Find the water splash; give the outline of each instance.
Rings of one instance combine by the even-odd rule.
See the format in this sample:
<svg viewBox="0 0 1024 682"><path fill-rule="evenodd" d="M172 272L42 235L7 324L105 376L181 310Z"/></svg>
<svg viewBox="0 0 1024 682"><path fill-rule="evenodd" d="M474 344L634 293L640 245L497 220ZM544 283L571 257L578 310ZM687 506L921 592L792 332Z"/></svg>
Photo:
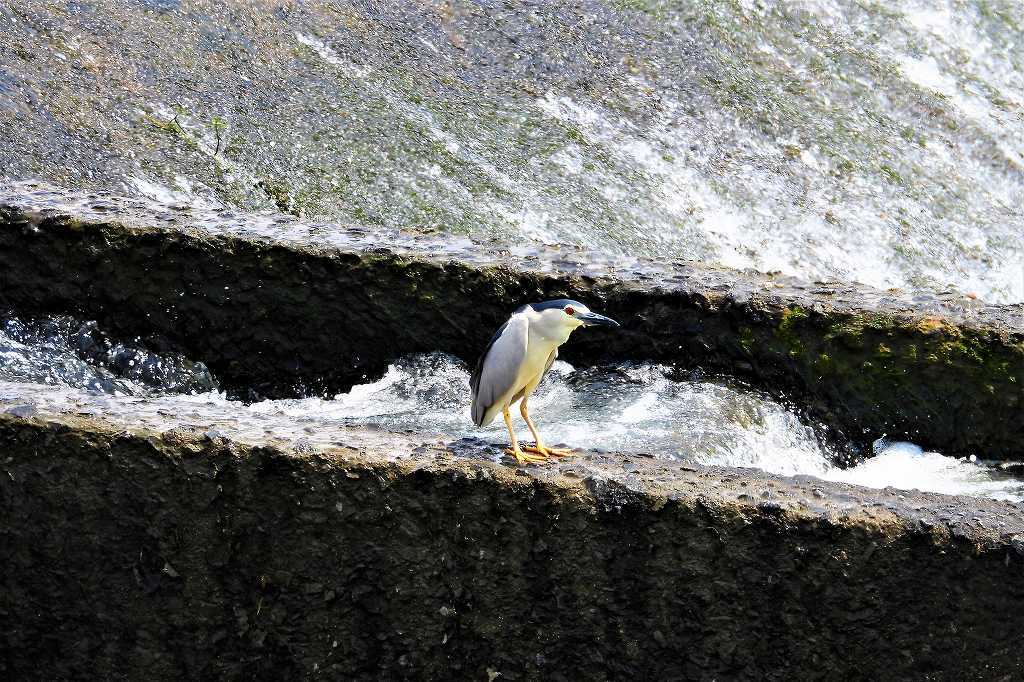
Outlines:
<svg viewBox="0 0 1024 682"><path fill-rule="evenodd" d="M951 458L908 443L876 442L872 456L847 469L836 464L852 460L852 454L838 449L783 405L752 391L700 380L674 381L668 368L655 365L628 365L578 370L559 360L530 401L531 413L547 441L576 448L643 453L695 463L757 468L780 475L808 475L877 488L892 487L1024 501L1024 482L1002 473L993 466L975 460ZM389 430L439 431L454 438L477 435L499 444L508 441L502 420L482 429L472 428L468 406L470 398L467 369L459 360L439 353L408 357L392 365L380 381L358 386L332 400L311 399L266 401L247 408L260 416L307 419L319 424L374 424ZM523 441L531 438L520 421L517 434Z"/></svg>
<svg viewBox="0 0 1024 682"><path fill-rule="evenodd" d="M876 488L915 489L950 494L967 494L1019 502L1024 501L1024 482L1002 471L998 465L986 466L973 458L951 458L936 452L927 452L913 443L880 439L873 446L874 456L849 469L831 469L822 478Z"/></svg>
<svg viewBox="0 0 1024 682"><path fill-rule="evenodd" d="M669 380L665 366L633 365L577 371L564 362L558 362L530 400L531 412L543 437L552 445L561 444L576 448L643 453L701 463L753 467L785 475L801 473L823 474L838 455L792 412L757 394L703 381L678 382ZM462 362L445 354L412 355L392 365L380 381L356 387L332 400L312 399L263 401L247 408L258 414L297 418L311 416L324 423L373 424L392 430L439 431L454 438L477 435L498 443L507 442L507 433L501 419L482 429L474 429L469 413L469 374ZM532 439L517 413L520 440Z"/></svg>
<svg viewBox="0 0 1024 682"><path fill-rule="evenodd" d="M58 316L39 320L23 320L16 317L0 318L0 381L38 383L118 395L149 395L155 393L203 393L217 389L217 382L203 363L191 361L177 354L157 354L144 349L140 344L118 343L109 339L94 322L82 322L68 316Z"/></svg>

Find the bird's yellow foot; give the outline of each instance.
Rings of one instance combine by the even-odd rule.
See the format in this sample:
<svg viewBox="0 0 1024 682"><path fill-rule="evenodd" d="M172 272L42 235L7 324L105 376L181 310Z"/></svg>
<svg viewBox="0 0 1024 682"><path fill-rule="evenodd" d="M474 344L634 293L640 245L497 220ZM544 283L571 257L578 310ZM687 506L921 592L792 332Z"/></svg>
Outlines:
<svg viewBox="0 0 1024 682"><path fill-rule="evenodd" d="M517 450L510 448L506 448L505 453L513 456L520 465L545 463L549 461L547 456L542 454L537 455L527 454L521 450ZM531 448L523 448L527 450Z"/></svg>
<svg viewBox="0 0 1024 682"><path fill-rule="evenodd" d="M556 448L544 446L522 446L522 449L528 452L535 453L548 457L560 458L572 456L576 454L574 450L565 448Z"/></svg>

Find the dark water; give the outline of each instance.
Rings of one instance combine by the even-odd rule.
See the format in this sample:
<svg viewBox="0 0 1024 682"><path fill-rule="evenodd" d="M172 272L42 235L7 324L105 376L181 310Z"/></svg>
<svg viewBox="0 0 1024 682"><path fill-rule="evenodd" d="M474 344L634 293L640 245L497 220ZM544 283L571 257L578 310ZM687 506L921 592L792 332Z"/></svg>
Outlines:
<svg viewBox="0 0 1024 682"><path fill-rule="evenodd" d="M133 395L206 393L217 389L217 382L204 364L173 354L158 354L147 351L141 344L114 342L98 329L94 322L82 322L68 316L29 320L9 316L0 319L0 379L12 382L38 383L116 395Z"/></svg>

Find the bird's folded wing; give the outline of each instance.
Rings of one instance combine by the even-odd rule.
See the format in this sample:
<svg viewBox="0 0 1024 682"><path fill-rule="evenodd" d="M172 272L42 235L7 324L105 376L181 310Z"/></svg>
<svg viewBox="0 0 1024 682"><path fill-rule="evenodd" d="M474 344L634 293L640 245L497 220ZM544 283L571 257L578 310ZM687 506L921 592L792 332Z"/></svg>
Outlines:
<svg viewBox="0 0 1024 682"><path fill-rule="evenodd" d="M548 372L557 358L558 356L558 350L556 346L549 356L547 361L542 375L542 379Z"/></svg>
<svg viewBox="0 0 1024 682"><path fill-rule="evenodd" d="M483 425L487 411L499 399L513 388L526 355L528 343L529 320L525 314L516 313L509 320L495 335L481 357L471 380L471 387L473 392L472 417L475 424Z"/></svg>

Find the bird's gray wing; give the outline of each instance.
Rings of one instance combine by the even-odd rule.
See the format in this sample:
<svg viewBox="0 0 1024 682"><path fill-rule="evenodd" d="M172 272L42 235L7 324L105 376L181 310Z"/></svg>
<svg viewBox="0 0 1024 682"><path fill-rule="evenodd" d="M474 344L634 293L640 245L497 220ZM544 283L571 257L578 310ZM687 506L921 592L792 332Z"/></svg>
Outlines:
<svg viewBox="0 0 1024 682"><path fill-rule="evenodd" d="M472 400L471 416L476 426L482 426L487 412L499 398L512 388L527 351L529 322L526 315L516 313L496 333L480 358L471 380Z"/></svg>

